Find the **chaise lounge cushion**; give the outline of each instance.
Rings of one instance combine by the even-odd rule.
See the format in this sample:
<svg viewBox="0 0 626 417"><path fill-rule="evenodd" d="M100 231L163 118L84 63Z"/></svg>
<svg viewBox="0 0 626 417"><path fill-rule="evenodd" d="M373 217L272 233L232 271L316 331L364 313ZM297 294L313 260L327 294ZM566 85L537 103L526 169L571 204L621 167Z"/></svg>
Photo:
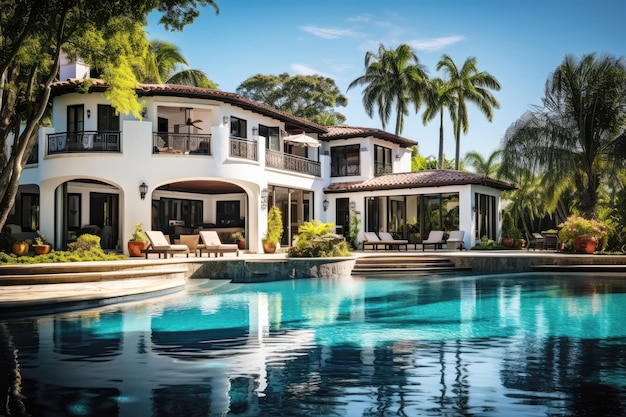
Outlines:
<svg viewBox="0 0 626 417"><path fill-rule="evenodd" d="M446 247L448 248L452 248L461 250L466 249L464 239L464 231L451 231L449 237L446 241Z"/></svg>
<svg viewBox="0 0 626 417"><path fill-rule="evenodd" d="M149 242L150 242L148 248L144 250L147 259L149 253L160 253L164 253L167 258L167 254L182 253L189 254L189 246L182 244L170 244L169 241L161 231L146 231L145 233L148 238Z"/></svg>
<svg viewBox="0 0 626 417"><path fill-rule="evenodd" d="M210 256L211 253L222 255L227 252L234 252L239 256L238 244L226 244L222 243L218 234L216 231L211 231L203 230L199 232L202 244L198 246L198 251L201 257L203 252L207 252Z"/></svg>
<svg viewBox="0 0 626 417"><path fill-rule="evenodd" d="M427 239L423 241L422 242L422 250L424 251L425 247L429 245L433 246L435 250L443 244L445 243L445 240L443 239L444 235L444 231L440 231L432 230L429 234Z"/></svg>

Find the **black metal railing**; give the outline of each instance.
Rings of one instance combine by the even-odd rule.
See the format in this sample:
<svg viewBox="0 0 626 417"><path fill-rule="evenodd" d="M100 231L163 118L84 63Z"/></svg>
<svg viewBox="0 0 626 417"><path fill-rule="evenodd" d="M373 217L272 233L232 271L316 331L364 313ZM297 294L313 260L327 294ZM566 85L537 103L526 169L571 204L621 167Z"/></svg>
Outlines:
<svg viewBox="0 0 626 417"><path fill-rule="evenodd" d="M316 176L321 176L321 167L320 162L311 160L298 156L288 154L267 149L266 152L266 166L269 167L303 173Z"/></svg>
<svg viewBox="0 0 626 417"><path fill-rule="evenodd" d="M230 147L229 156L243 158L255 161L258 161L258 145L256 141L251 141L243 139L233 138L229 138Z"/></svg>
<svg viewBox="0 0 626 417"><path fill-rule="evenodd" d="M81 152L79 153L98 152L121 152L121 136L119 131L80 131L78 132L67 132L48 134L48 147L47 151L48 155Z"/></svg>
<svg viewBox="0 0 626 417"><path fill-rule="evenodd" d="M153 153L197 154L206 155L211 155L211 134L205 134L174 133L164 132L154 132L153 137Z"/></svg>

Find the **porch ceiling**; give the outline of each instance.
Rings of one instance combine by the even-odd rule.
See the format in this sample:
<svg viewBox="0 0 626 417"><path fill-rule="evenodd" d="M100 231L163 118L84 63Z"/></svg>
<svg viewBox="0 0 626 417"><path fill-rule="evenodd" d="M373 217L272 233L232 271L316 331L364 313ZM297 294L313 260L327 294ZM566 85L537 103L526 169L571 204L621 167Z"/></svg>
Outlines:
<svg viewBox="0 0 626 417"><path fill-rule="evenodd" d="M195 180L193 181L185 181L169 184L159 187L159 190L205 194L223 194L240 193L244 192L242 188L234 184L220 181L206 180Z"/></svg>

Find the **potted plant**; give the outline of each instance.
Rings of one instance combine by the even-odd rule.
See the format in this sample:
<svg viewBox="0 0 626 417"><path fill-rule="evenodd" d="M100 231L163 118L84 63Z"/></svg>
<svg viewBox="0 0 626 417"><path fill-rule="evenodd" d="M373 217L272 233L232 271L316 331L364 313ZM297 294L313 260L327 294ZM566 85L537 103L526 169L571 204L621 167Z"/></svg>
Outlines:
<svg viewBox="0 0 626 417"><path fill-rule="evenodd" d="M263 249L265 253L275 253L282 237L283 231L283 226L281 213L279 208L273 205L268 212L268 226L267 231L265 236L262 240Z"/></svg>
<svg viewBox="0 0 626 417"><path fill-rule="evenodd" d="M243 232L237 232L232 235L232 236L238 246L238 249L243 250L244 250L246 246L245 235Z"/></svg>
<svg viewBox="0 0 626 417"><path fill-rule="evenodd" d="M148 245L146 236L143 231L142 223L138 222L135 225L135 229L132 234L131 238L128 242L128 248L129 256L134 257L141 257L142 255L141 251L146 249Z"/></svg>
<svg viewBox="0 0 626 417"><path fill-rule="evenodd" d="M37 235L34 239L33 248L34 252L39 255L49 253L51 249L51 244L47 241L46 236L39 232L41 231L36 231Z"/></svg>
<svg viewBox="0 0 626 417"><path fill-rule="evenodd" d="M558 235L559 239L567 250L579 253L585 253L592 254L598 246L603 250L606 245L607 236L606 229L606 225L601 221L593 219L589 220L579 216L574 215L567 218L564 222L559 225L560 229Z"/></svg>
<svg viewBox="0 0 626 417"><path fill-rule="evenodd" d="M511 213L507 211L503 213L502 222L502 245L506 247L512 247L514 242L514 238L516 233L514 232L515 227Z"/></svg>

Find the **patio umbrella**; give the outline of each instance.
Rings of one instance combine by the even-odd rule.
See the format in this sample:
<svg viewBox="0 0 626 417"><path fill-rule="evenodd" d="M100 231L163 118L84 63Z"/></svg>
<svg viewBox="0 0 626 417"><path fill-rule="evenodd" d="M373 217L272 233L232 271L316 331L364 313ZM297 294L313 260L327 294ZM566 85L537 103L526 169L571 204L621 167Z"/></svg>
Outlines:
<svg viewBox="0 0 626 417"><path fill-rule="evenodd" d="M308 136L304 133L299 134L291 135L284 137L284 140L290 142L298 144L309 147L320 147L320 142L314 138Z"/></svg>

